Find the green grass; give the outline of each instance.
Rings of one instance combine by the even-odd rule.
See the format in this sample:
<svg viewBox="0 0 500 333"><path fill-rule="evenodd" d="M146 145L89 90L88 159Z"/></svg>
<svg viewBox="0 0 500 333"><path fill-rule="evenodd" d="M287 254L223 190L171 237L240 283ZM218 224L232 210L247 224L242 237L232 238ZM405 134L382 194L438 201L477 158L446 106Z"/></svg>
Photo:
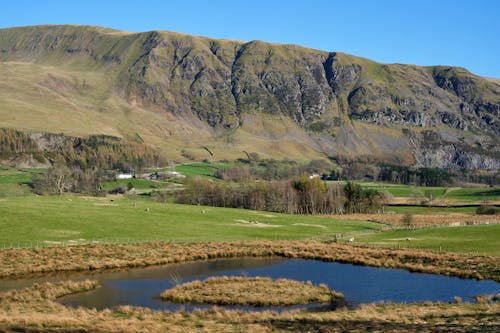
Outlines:
<svg viewBox="0 0 500 333"><path fill-rule="evenodd" d="M33 194L29 185L32 181L32 174L45 171L44 169L18 169L1 166L0 169L0 197L6 197L25 196Z"/></svg>
<svg viewBox="0 0 500 333"><path fill-rule="evenodd" d="M224 169L229 168L233 165L230 163L213 163L199 162L197 163L179 165L175 167L175 170L187 176L214 177L215 173L218 169Z"/></svg>
<svg viewBox="0 0 500 333"><path fill-rule="evenodd" d="M429 187L415 186L408 185L372 182L360 182L359 184L364 187L374 189L378 191L386 191L396 197L428 196L430 193L435 200L441 198L448 199L452 199L462 201L498 200L500 199L500 187L480 188Z"/></svg>
<svg viewBox="0 0 500 333"><path fill-rule="evenodd" d="M104 182L103 186L105 190L109 191L114 189L121 185L127 186L130 182L134 188L138 190L153 189L162 189L168 186L167 182L147 180L148 179L123 179L125 180L108 181Z"/></svg>
<svg viewBox="0 0 500 333"><path fill-rule="evenodd" d="M398 246L404 247L428 249L462 253L472 253L497 256L500 256L500 248L499 244L500 234L500 224L484 225L452 227L442 227L426 229L410 230L401 230L377 233L356 237L356 242L373 244L383 246L393 247ZM406 238L411 238L411 241L406 241Z"/></svg>
<svg viewBox="0 0 500 333"><path fill-rule="evenodd" d="M140 200L133 201L122 197L114 197L116 199L73 196L33 196L28 198L22 197L0 198L0 244L22 242L58 241L84 239L112 239L117 241L159 239L177 241L218 241L268 239L301 239L330 234L374 229L381 225L371 222L353 221L309 216L291 215L236 209L205 207L185 205L156 203ZM259 221L259 226L247 221Z"/></svg>
<svg viewBox="0 0 500 333"><path fill-rule="evenodd" d="M441 197L446 193L446 187L427 187L406 185L398 184L382 183L364 182L359 183L361 186L379 191L387 191L392 195L396 197L409 197L417 195L426 195L430 193L432 194L434 198Z"/></svg>
<svg viewBox="0 0 500 333"><path fill-rule="evenodd" d="M489 188L457 188L451 189L446 193L445 198L452 198L458 200L462 200L466 201L471 200L500 200L500 187L493 187Z"/></svg>
<svg viewBox="0 0 500 333"><path fill-rule="evenodd" d="M32 179L32 173L38 173L46 171L45 169L40 169L32 168L34 169L18 168L20 169L5 167L0 167L0 184L24 184L31 183Z"/></svg>

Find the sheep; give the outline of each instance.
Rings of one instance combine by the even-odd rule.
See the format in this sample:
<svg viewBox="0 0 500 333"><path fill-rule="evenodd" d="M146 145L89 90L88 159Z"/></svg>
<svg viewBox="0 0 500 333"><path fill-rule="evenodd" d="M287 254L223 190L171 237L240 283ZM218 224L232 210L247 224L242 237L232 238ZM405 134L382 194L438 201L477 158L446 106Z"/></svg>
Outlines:
<svg viewBox="0 0 500 333"><path fill-rule="evenodd" d="M412 240L409 236L408 238L407 236L406 241L411 241Z"/></svg>
<svg viewBox="0 0 500 333"><path fill-rule="evenodd" d="M350 243L354 242L354 238L349 238L348 242Z"/></svg>

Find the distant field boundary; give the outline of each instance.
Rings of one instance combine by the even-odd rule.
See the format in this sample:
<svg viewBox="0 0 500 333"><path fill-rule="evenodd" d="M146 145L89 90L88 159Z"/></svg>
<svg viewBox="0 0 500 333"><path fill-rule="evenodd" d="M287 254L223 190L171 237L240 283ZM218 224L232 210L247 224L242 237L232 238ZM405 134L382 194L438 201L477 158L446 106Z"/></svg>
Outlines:
<svg viewBox="0 0 500 333"><path fill-rule="evenodd" d="M472 204L468 203L468 204L453 203L447 204L433 204L429 205L425 204L400 203L399 203L393 203L386 205L386 207L403 207L407 206L414 207L435 208L463 208L478 207L482 205L482 203ZM496 208L500 207L500 202L496 201L492 202L489 200L487 204L493 206L498 207Z"/></svg>
<svg viewBox="0 0 500 333"><path fill-rule="evenodd" d="M374 233L378 233L390 231L409 230L432 229L438 228L453 227L469 226L484 225L491 225L500 224L500 221L471 222L457 222L441 224L417 225L407 226L403 226L387 225L378 229L355 231L343 233L335 234L333 236L326 236L321 239L328 239L332 237L335 239L344 241L348 237L350 238L354 236L360 236Z"/></svg>

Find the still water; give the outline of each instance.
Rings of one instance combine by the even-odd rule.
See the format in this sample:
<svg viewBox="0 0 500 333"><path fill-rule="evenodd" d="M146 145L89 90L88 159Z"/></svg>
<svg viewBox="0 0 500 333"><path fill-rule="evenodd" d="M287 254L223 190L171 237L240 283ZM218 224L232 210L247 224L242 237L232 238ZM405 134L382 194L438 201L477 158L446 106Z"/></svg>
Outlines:
<svg viewBox="0 0 500 333"><path fill-rule="evenodd" d="M28 286L35 282L69 280L95 279L100 282L101 287L92 291L70 295L60 299L61 303L71 306L82 306L100 309L123 305L131 305L163 310L177 310L181 308L188 310L205 307L201 305L179 305L161 301L157 296L163 291L173 287L177 284L199 279L203 280L211 276L264 276L274 278L285 278L301 281L310 281L316 285L324 282L332 289L342 292L349 306L354 306L358 304L384 301L403 302L428 301L438 301L451 302L456 295L467 301L472 301L473 295L500 293L500 283L488 280L480 281L429 274L413 273L399 269L390 269L308 260L265 258L238 258L236 259L222 259L117 271L111 271L76 273L67 273L30 279L8 280L0 280L0 291Z"/></svg>

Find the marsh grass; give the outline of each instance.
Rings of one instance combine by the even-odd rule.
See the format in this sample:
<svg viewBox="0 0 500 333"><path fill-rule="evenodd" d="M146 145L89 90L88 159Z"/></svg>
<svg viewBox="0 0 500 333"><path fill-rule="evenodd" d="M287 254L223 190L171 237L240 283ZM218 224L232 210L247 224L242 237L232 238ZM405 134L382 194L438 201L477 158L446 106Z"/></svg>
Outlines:
<svg viewBox="0 0 500 333"><path fill-rule="evenodd" d="M205 310L196 310L191 313L185 312L161 312L139 307L125 306L100 311L86 308L69 308L55 302L56 297L69 293L86 290L95 286L95 282L63 282L55 284L46 283L27 288L18 293L25 295L22 299L12 292L0 294L0 331L38 332L42 331L57 332L237 332L365 332L369 331L392 332L455 332L459 333L472 332L497 332L500 327L500 304L442 303L431 302L408 304L383 303L362 305L358 308L319 313L304 312L295 310L280 313L271 311L253 312L236 311L215 307ZM39 290L48 297L37 297Z"/></svg>
<svg viewBox="0 0 500 333"><path fill-rule="evenodd" d="M434 252L415 249L394 249L324 242L309 240L311 241L250 241L183 243L156 242L127 244L101 244L23 249L10 249L0 250L0 276L7 276L60 271L75 271L131 267L139 267L208 259L238 257L270 257L297 258L357 264L377 267L400 268L415 272L421 272L469 278L500 280L500 257L477 256L461 254Z"/></svg>
<svg viewBox="0 0 500 333"><path fill-rule="evenodd" d="M30 302L44 300L55 300L56 298L75 293L87 291L95 289L99 287L98 281L93 280L86 280L82 281L65 281L53 283L48 282L44 283L35 283L30 287L19 290L14 290L3 293L0 294L0 301Z"/></svg>
<svg viewBox="0 0 500 333"><path fill-rule="evenodd" d="M318 303L328 302L334 299L343 298L343 294L330 289L325 285L321 285L315 286L310 282L305 283L287 279L279 279L275 280L265 277L260 277L225 276L221 277L212 277L202 281L198 280L183 284L171 289L165 291L160 295L163 300L179 303L194 302L221 305L266 306L288 305Z"/></svg>

